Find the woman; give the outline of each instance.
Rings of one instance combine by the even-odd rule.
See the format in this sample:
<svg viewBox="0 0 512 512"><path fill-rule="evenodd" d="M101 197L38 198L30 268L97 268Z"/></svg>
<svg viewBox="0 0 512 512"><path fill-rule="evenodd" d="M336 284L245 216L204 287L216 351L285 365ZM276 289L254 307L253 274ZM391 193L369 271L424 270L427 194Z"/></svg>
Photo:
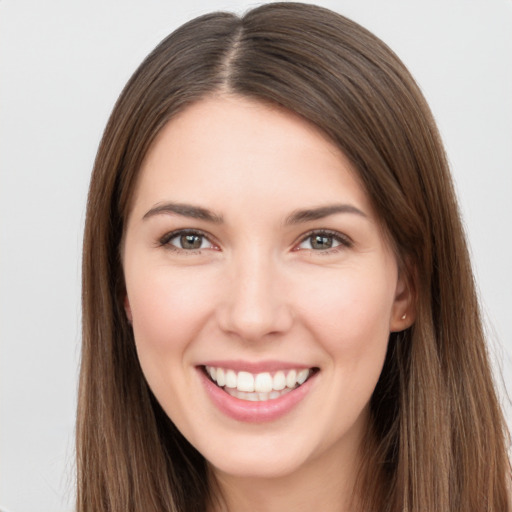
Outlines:
<svg viewBox="0 0 512 512"><path fill-rule="evenodd" d="M495 511L508 510L510 473L505 427L493 387L466 245L443 148L426 102L401 62L381 41L354 23L325 9L305 4L277 3L254 9L241 18L223 12L204 16L183 25L152 52L127 84L110 118L98 153L89 194L83 258L83 346L77 431L78 510L151 510L202 511L282 510Z"/></svg>

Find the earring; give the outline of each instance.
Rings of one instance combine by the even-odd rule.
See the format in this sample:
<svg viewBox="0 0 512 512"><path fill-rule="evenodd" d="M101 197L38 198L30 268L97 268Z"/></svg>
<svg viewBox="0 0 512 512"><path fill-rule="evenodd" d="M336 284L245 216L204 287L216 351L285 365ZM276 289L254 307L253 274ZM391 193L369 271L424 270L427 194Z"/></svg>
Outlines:
<svg viewBox="0 0 512 512"><path fill-rule="evenodd" d="M407 315L408 314L404 313L401 318L401 320L405 320L407 316Z"/></svg>

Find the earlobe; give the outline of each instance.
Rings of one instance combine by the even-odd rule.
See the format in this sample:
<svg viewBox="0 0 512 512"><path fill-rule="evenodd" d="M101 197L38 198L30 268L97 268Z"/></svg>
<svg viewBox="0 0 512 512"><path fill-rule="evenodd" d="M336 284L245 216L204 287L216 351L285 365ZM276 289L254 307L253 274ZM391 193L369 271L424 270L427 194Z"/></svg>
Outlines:
<svg viewBox="0 0 512 512"><path fill-rule="evenodd" d="M124 302L124 307L126 315L126 316L130 325L131 325L133 320L131 308L128 297L129 296L125 295Z"/></svg>

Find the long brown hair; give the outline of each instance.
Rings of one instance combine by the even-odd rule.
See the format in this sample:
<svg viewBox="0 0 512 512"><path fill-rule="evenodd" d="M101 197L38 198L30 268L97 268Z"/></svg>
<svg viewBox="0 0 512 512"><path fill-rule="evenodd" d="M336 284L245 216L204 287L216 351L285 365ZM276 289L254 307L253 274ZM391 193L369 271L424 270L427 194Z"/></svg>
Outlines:
<svg viewBox="0 0 512 512"><path fill-rule="evenodd" d="M322 7L288 2L263 5L240 18L226 12L202 16L178 28L149 55L129 81L116 104L99 148L90 185L83 253L83 338L77 426L77 512L204 511L209 498L206 460L178 432L148 388L138 363L132 332L123 312L124 282L119 250L137 174L144 157L161 128L178 112L209 94L224 91L280 105L302 116L325 132L352 161L415 289L417 318L411 329L391 334L385 366L371 401L371 420L365 464L359 478L363 511L415 512L508 511L507 487L510 477L506 430L491 377L469 257L445 154L431 113L416 84L396 55L382 42L359 25Z"/></svg>

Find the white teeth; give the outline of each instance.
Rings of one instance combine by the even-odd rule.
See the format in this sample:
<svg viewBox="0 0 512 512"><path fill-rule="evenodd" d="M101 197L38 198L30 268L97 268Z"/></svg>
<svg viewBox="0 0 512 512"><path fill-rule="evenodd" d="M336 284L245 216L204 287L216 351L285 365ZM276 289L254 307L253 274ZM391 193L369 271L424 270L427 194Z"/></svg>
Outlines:
<svg viewBox="0 0 512 512"><path fill-rule="evenodd" d="M283 371L277 371L273 378L273 386L272 384L273 389L278 391L283 390L286 386L286 377Z"/></svg>
<svg viewBox="0 0 512 512"><path fill-rule="evenodd" d="M291 370L285 371L281 370L276 372L273 376L268 372L259 373L254 375L245 371L235 372L234 370L207 366L206 369L211 378L219 387L223 387L229 394L245 400L258 401L265 401L274 399L302 384L307 380L311 373L310 369Z"/></svg>
<svg viewBox="0 0 512 512"><path fill-rule="evenodd" d="M265 393L272 391L273 387L273 380L270 373L260 373L256 375L254 387L256 391L260 392Z"/></svg>
<svg viewBox="0 0 512 512"><path fill-rule="evenodd" d="M304 369L304 370L299 371L297 375L297 383L300 385L304 383L308 377L309 375L309 371L308 369Z"/></svg>
<svg viewBox="0 0 512 512"><path fill-rule="evenodd" d="M282 391L272 391L269 393L254 393L240 391L236 389L228 388L226 386L225 390L228 394L239 399L249 401L264 401L273 400L288 393L293 390L287 388Z"/></svg>
<svg viewBox="0 0 512 512"><path fill-rule="evenodd" d="M254 392L254 382L255 380L253 374L246 372L242 371L238 373L237 388L239 391L250 392Z"/></svg>
<svg viewBox="0 0 512 512"><path fill-rule="evenodd" d="M295 370L291 370L287 375L286 378L286 384L288 388L292 388L295 387L297 381L296 380L297 374Z"/></svg>
<svg viewBox="0 0 512 512"><path fill-rule="evenodd" d="M216 375L216 381L218 386L223 387L225 384L225 373L223 369L221 368L217 368Z"/></svg>
<svg viewBox="0 0 512 512"><path fill-rule="evenodd" d="M237 374L232 370L227 370L225 376L225 383L226 387L233 388L237 388Z"/></svg>

